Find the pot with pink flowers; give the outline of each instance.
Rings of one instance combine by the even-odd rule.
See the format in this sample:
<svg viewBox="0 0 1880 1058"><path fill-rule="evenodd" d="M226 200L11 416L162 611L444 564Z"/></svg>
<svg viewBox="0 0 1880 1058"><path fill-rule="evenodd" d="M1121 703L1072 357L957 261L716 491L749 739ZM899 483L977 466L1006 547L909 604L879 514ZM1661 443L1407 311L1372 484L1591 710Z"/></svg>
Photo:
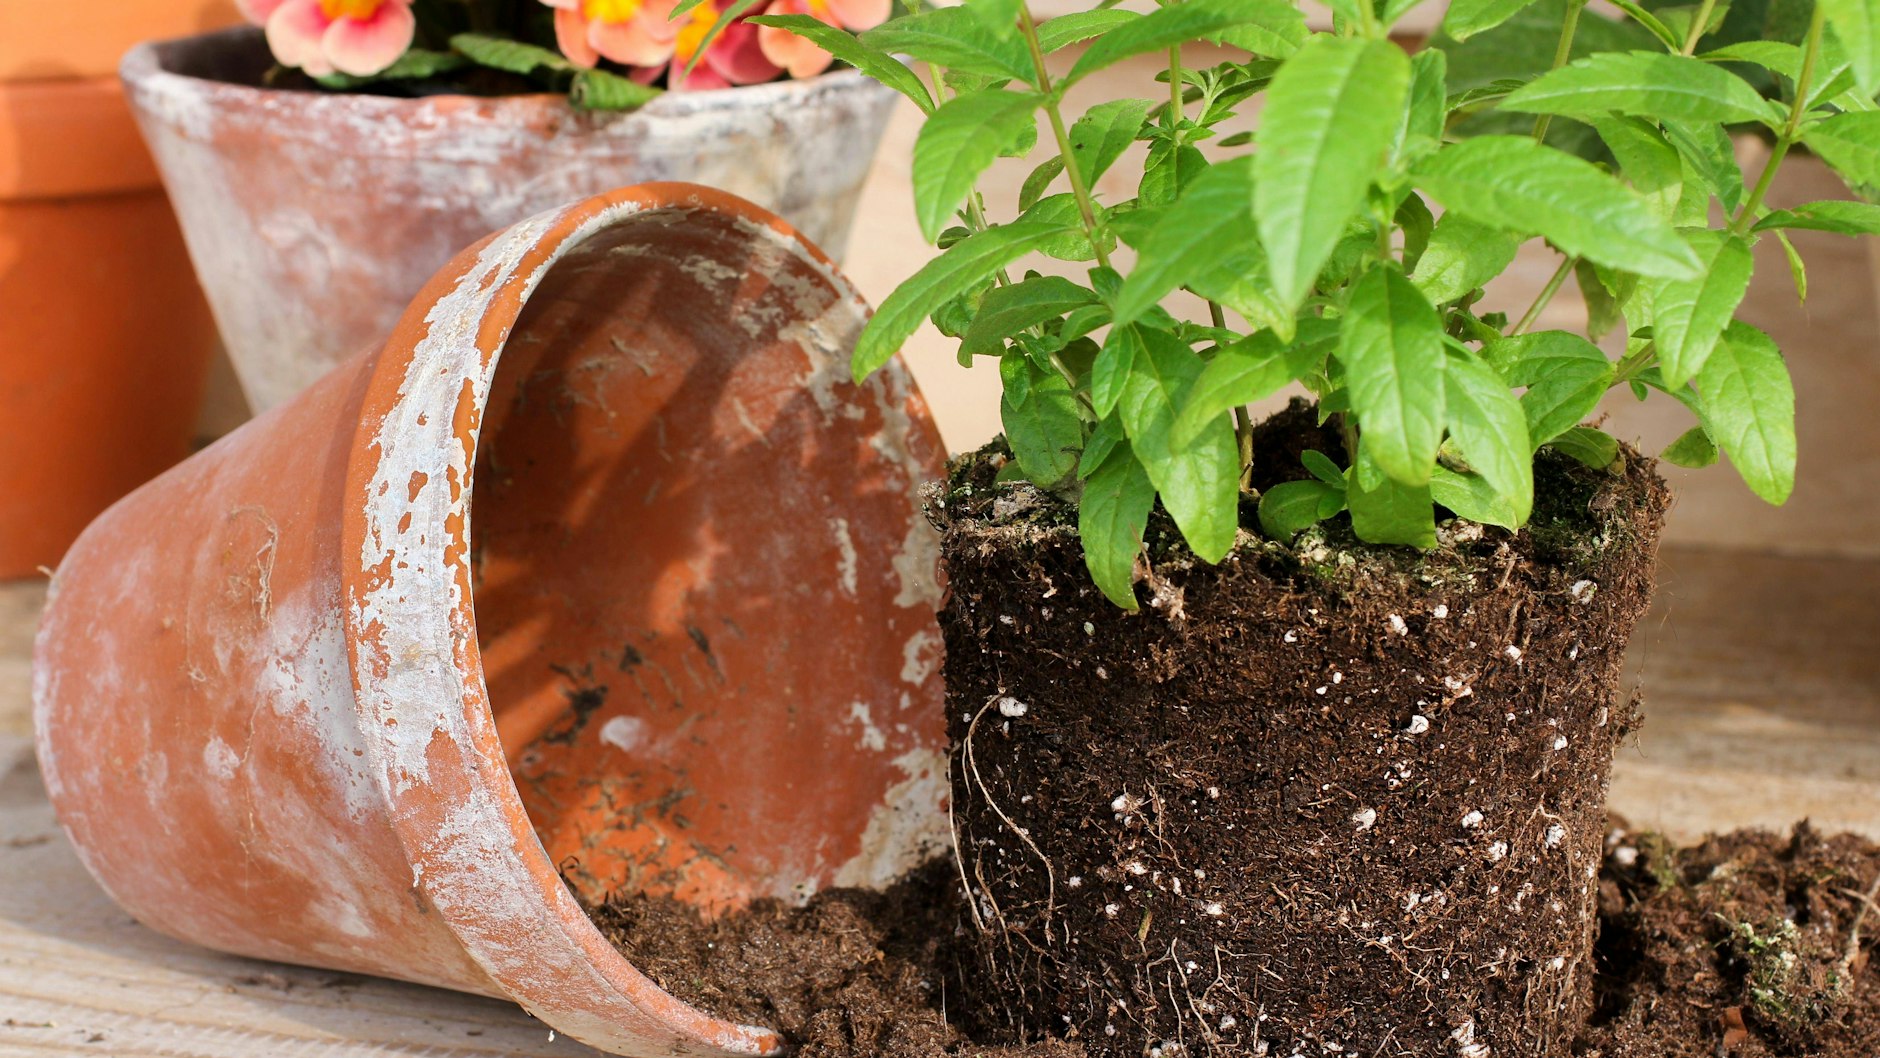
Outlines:
<svg viewBox="0 0 1880 1058"><path fill-rule="evenodd" d="M137 46L120 67L137 118L170 191L193 261L250 405L258 412L281 404L347 356L382 340L409 299L454 251L491 229L605 189L655 180L683 180L726 189L781 214L833 257L843 252L861 186L895 101L895 92L840 61L875 55L849 42L888 16L890 0L242 0L254 27ZM816 21L822 31L804 37L748 20Z"/></svg>

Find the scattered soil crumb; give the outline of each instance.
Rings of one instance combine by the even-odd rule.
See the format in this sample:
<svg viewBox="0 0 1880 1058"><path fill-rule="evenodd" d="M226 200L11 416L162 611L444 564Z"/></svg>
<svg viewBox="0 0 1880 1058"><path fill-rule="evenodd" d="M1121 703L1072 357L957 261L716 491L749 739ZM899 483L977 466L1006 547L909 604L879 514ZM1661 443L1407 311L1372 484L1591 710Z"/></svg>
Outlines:
<svg viewBox="0 0 1880 1058"><path fill-rule="evenodd" d="M1673 849L1661 837L1614 829L1600 881L1601 929L1597 952L1598 1013L1581 1050L1589 1058L1869 1058L1880 1056L1880 969L1873 964L1880 935L1880 907L1871 906L1880 871L1880 846L1854 835L1823 837L1804 821L1787 837L1756 829L1711 838L1693 848Z"/></svg>
<svg viewBox="0 0 1880 1058"><path fill-rule="evenodd" d="M707 922L690 906L666 897L619 895L589 912L604 934L633 964L673 994L724 1019L774 1028L788 1040L795 1058L1083 1058L1083 1048L1054 1040L1022 1046L976 1044L946 1020L948 993L957 994L967 947L963 945L964 913L951 860L937 860L910 873L884 893L850 889L825 890L800 909L769 899Z"/></svg>
<svg viewBox="0 0 1880 1058"><path fill-rule="evenodd" d="M1596 961L1598 1013L1575 1049L1582 1058L1873 1058L1880 1053L1880 972L1873 957L1880 944L1880 905L1859 911L1880 875L1880 846L1852 834L1824 838L1804 821L1788 837L1747 829L1678 850L1657 836L1613 828L1600 878L1601 928ZM794 1058L1084 1058L1080 1044L1055 1040L1021 1046L976 1043L947 1020L948 1001L969 969L968 925L952 863L943 859L916 870L885 892L826 890L799 909L771 899L707 922L689 905L665 897L619 896L588 910L604 933L633 963L672 993L723 1018L775 1028L787 1038Z"/></svg>

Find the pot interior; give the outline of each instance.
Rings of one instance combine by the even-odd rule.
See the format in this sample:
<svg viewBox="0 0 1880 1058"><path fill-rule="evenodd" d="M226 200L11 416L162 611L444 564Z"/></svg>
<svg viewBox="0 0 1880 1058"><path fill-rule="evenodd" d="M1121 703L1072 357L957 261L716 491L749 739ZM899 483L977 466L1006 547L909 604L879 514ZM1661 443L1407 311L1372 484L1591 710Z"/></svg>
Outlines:
<svg viewBox="0 0 1880 1058"><path fill-rule="evenodd" d="M502 352L484 415L473 487L474 608L485 678L512 775L542 842L576 892L590 901L618 888L670 893L717 911L762 894L801 899L822 885L882 883L931 853L946 830L931 537L911 498L938 453L930 422L891 382L847 385L845 362L862 309L794 244L735 216L666 210L644 213L595 236L555 263L527 302Z"/></svg>

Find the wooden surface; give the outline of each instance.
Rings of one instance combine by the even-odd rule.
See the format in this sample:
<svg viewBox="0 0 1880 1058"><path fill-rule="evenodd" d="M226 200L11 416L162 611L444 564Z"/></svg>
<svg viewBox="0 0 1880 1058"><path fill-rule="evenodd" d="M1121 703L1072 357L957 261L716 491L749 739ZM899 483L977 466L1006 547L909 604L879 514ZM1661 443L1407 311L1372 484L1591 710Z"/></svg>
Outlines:
<svg viewBox="0 0 1880 1058"><path fill-rule="evenodd" d="M425 988L223 956L160 936L132 922L90 881L53 818L31 753L27 651L43 588L26 584L0 587L0 1057L85 1055L245 1058L576 1056L596 1053L549 1034L512 1005ZM1658 605L1642 627L1630 660L1646 692L1646 725L1616 762L1613 806L1639 825L1663 829L1680 839L1748 823L1781 828L1806 815L1827 829L1858 829L1880 838L1880 656L1871 639L1880 622L1880 562L1678 548L1664 557Z"/></svg>
<svg viewBox="0 0 1880 1058"><path fill-rule="evenodd" d="M1860 244L1799 232L1817 279L1809 308L1796 307L1781 266L1765 260L1750 313L1790 350L1802 420L1802 482L1789 508L1764 510L1724 468L1681 479L1657 604L1635 643L1631 667L1647 693L1647 725L1616 763L1613 802L1632 822L1685 838L1749 823L1780 828L1806 815L1825 828L1880 833L1880 574L1880 424L1880 364L1870 272ZM221 956L161 937L131 922L88 878L53 820L29 749L30 637L44 591L31 583L0 587L0 1057L81 1055L246 1058L576 1056L596 1053L560 1039L510 1005L433 990ZM875 303L927 258L909 209L908 155L919 122L910 105L896 116L862 203L847 270ZM909 346L910 359L952 449L976 446L997 430L997 371L959 369L947 341L928 327ZM1615 406L1614 430L1627 438L1669 440L1686 427L1670 408ZM1142 94L1149 66L1138 62L1076 86L1072 109L1113 93ZM1536 248L1496 292L1521 307L1553 268L1553 257ZM1004 161L993 175L988 197L1006 207L1028 167ZM1777 190L1781 201L1819 196L1821 174L1804 173ZM1582 309L1568 290L1546 316L1547 326L1573 326ZM1126 158L1099 188L1112 199L1130 196ZM242 417L225 392L212 421L229 428Z"/></svg>

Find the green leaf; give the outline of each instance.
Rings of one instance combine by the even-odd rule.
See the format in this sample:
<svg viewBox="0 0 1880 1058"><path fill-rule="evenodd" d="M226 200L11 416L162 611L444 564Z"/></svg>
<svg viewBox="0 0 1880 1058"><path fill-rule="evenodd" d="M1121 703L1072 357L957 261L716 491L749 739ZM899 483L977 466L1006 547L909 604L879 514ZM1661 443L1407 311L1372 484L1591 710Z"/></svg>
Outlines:
<svg viewBox="0 0 1880 1058"><path fill-rule="evenodd" d="M1064 164L1061 156L1053 155L1038 166L1027 178L1021 187L1019 198L1019 209L1028 210L1037 203L1056 178L1064 172Z"/></svg>
<svg viewBox="0 0 1880 1058"><path fill-rule="evenodd" d="M1686 232L1685 237L1704 264L1704 271L1694 279L1669 280L1656 285L1652 299L1653 332L1663 376L1674 389L1699 372L1746 293L1754 264L1748 243L1728 233L1699 229Z"/></svg>
<svg viewBox="0 0 1880 1058"><path fill-rule="evenodd" d="M1684 175L1679 153L1662 135L1655 123L1641 118L1611 115L1592 119L1590 123L1618 161L1622 176L1651 206L1660 218L1669 221L1674 217L1683 189Z"/></svg>
<svg viewBox="0 0 1880 1058"><path fill-rule="evenodd" d="M1500 25L1532 4L1535 0L1452 0L1443 21L1443 31L1457 41L1464 41L1476 34Z"/></svg>
<svg viewBox="0 0 1880 1058"><path fill-rule="evenodd" d="M1101 464L1087 477L1078 510L1080 536L1084 548L1086 564L1096 585L1114 604L1131 611L1138 608L1133 586L1135 564L1155 495L1154 486L1127 441L1118 442Z"/></svg>
<svg viewBox="0 0 1880 1058"><path fill-rule="evenodd" d="M1308 28L1302 13L1290 4L1262 4L1260 9L1249 21L1217 33L1204 35L1203 39L1241 49L1254 55L1274 59L1283 59L1293 55L1308 37Z"/></svg>
<svg viewBox="0 0 1880 1058"><path fill-rule="evenodd" d="M1591 119L1614 113L1636 116L1733 123L1756 121L1771 117L1770 107L1749 84L1727 70L1688 56L1641 52L1595 54L1547 74L1510 95L1500 104L1504 110Z"/></svg>
<svg viewBox="0 0 1880 1058"><path fill-rule="evenodd" d="M855 67L871 78L899 92L911 100L926 114L932 114L936 108L931 92L915 73L892 55L865 44L848 31L828 24L810 15L766 15L750 17L746 21L757 25L785 29L817 45L838 59Z"/></svg>
<svg viewBox="0 0 1880 1058"><path fill-rule="evenodd" d="M450 47L480 66L526 75L540 68L558 71L571 71L577 68L559 53L550 49L505 38L481 34L461 33L450 37Z"/></svg>
<svg viewBox="0 0 1880 1058"><path fill-rule="evenodd" d="M336 72L314 78L323 86L337 90L350 90L377 82L407 80L424 80L461 68L470 62L465 56L451 52L410 48L390 65L371 75L357 76Z"/></svg>
<svg viewBox="0 0 1880 1058"><path fill-rule="evenodd" d="M1613 290L1601 274L1602 270L1589 262L1582 260L1574 264L1574 274L1588 312L1587 336L1596 342L1625 324L1624 309L1637 285L1636 278L1621 272L1615 279L1620 291Z"/></svg>
<svg viewBox="0 0 1880 1058"><path fill-rule="evenodd" d="M1141 329L1133 325L1112 326L1093 365L1090 387L1093 410L1099 416L1107 417L1121 400L1136 359L1144 355Z"/></svg>
<svg viewBox="0 0 1880 1058"><path fill-rule="evenodd" d="M1683 37L1668 26L1654 14L1631 0L1613 0L1614 5L1657 38L1666 48L1675 52L1682 49Z"/></svg>
<svg viewBox="0 0 1880 1058"><path fill-rule="evenodd" d="M570 103L574 108L586 110L630 110L644 105L661 94L663 90L599 69L583 69L576 72L570 91Z"/></svg>
<svg viewBox="0 0 1880 1058"><path fill-rule="evenodd" d="M1855 77L1863 93L1870 97L1880 92L1880 0L1818 0L1828 23L1851 63Z"/></svg>
<svg viewBox="0 0 1880 1058"><path fill-rule="evenodd" d="M1457 345L1450 345L1444 387L1450 434L1469 465L1506 504L1514 523L1494 522L1515 529L1526 520L1533 503L1532 453L1524 409L1499 375L1469 351Z"/></svg>
<svg viewBox="0 0 1880 1058"><path fill-rule="evenodd" d="M1802 49L1794 44L1769 40L1747 40L1735 42L1701 54L1697 57L1706 62L1733 62L1753 64L1783 75L1792 80L1798 76L1803 57Z"/></svg>
<svg viewBox="0 0 1880 1058"><path fill-rule="evenodd" d="M1720 123L1689 123L1667 120L1662 123L1667 140L1673 145L1689 169L1718 199L1728 211L1733 213L1740 207L1744 194L1743 177L1734 155L1734 143L1727 130ZM1681 200L1678 222L1703 227L1707 222L1708 201L1687 191Z"/></svg>
<svg viewBox="0 0 1880 1058"><path fill-rule="evenodd" d="M1783 251L1789 268L1792 281L1798 297L1798 304L1806 305L1808 293L1808 277L1805 263L1786 231L1778 229L1774 233Z"/></svg>
<svg viewBox="0 0 1880 1058"><path fill-rule="evenodd" d="M971 191L979 177L1026 125L1035 125L1035 110L1043 100L1034 94L995 89L956 97L944 104L922 124L913 151L912 183L918 223L926 240L933 242Z"/></svg>
<svg viewBox="0 0 1880 1058"><path fill-rule="evenodd" d="M1417 288L1394 269L1379 267L1365 274L1352 290L1343 324L1338 354L1362 432L1364 446L1379 469L1393 479L1413 486L1426 484L1443 436L1445 399L1443 327L1439 315Z"/></svg>
<svg viewBox="0 0 1880 1058"><path fill-rule="evenodd" d="M1351 513L1353 529L1360 539L1376 544L1397 544L1429 549L1436 546L1434 514L1429 484L1409 485L1380 474L1374 475L1365 474L1363 465L1371 458L1368 453L1370 437L1367 433L1360 443L1360 454L1347 476L1346 502ZM1364 488L1366 477L1376 477L1375 487Z"/></svg>
<svg viewBox="0 0 1880 1058"><path fill-rule="evenodd" d="M1566 252L1643 275L1678 277L1695 275L1701 264L1677 234L1640 196L1591 164L1526 137L1483 136L1449 146L1414 167L1413 181L1457 214L1512 231L1543 235Z"/></svg>
<svg viewBox="0 0 1880 1058"><path fill-rule="evenodd" d="M1595 408L1614 379L1615 368L1600 349L1576 335L1562 331L1544 331L1494 341L1482 351L1509 385L1528 387L1520 399L1527 421L1530 444L1537 449L1572 428Z"/></svg>
<svg viewBox="0 0 1880 1058"><path fill-rule="evenodd" d="M1298 480L1277 484L1267 489L1261 496L1258 507L1258 516L1263 531L1269 538L1288 544L1298 533L1330 516L1320 513L1332 502L1342 508L1345 494L1342 482L1336 486L1317 480Z"/></svg>
<svg viewBox="0 0 1880 1058"><path fill-rule="evenodd" d="M1167 139L1158 139L1150 148L1138 190L1139 203L1143 206L1161 206L1173 203L1184 189L1209 168L1208 160L1198 149L1186 144L1178 145Z"/></svg>
<svg viewBox="0 0 1880 1058"><path fill-rule="evenodd" d="M1187 445L1175 444L1172 427L1187 390L1201 370L1201 362L1188 347L1166 331L1136 327L1142 343L1131 363L1118 409L1130 439L1172 518L1196 555L1207 562L1218 562L1233 547L1238 529L1238 453L1233 430L1224 418L1219 418Z"/></svg>
<svg viewBox="0 0 1880 1058"><path fill-rule="evenodd" d="M1880 111L1836 114L1809 129L1804 135L1803 142L1851 184L1859 188L1880 186Z"/></svg>
<svg viewBox="0 0 1880 1058"><path fill-rule="evenodd" d="M1497 227L1482 224L1454 212L1448 212L1437 221L1429 242L1410 277L1411 281L1431 302L1439 304L1456 300L1501 274L1513 260L1522 240L1520 236Z"/></svg>
<svg viewBox="0 0 1880 1058"><path fill-rule="evenodd" d="M1408 105L1405 112L1401 143L1397 153L1399 160L1423 156L1439 146L1444 134L1447 119L1446 54L1439 49L1431 48L1418 52L1412 59L1412 75Z"/></svg>
<svg viewBox="0 0 1880 1058"><path fill-rule="evenodd" d="M1309 449L1301 453L1301 463L1316 479L1342 489L1345 483L1344 472L1326 454L1314 449Z"/></svg>
<svg viewBox="0 0 1880 1058"><path fill-rule="evenodd" d="M954 70L1000 79L1016 79L1028 85L1037 84L1036 71L1025 44L1017 37L1002 37L986 27L976 15L960 7L942 7L900 17L862 33L861 43L882 53L902 54Z"/></svg>
<svg viewBox="0 0 1880 1058"><path fill-rule="evenodd" d="M1849 201L1821 201L1798 206L1791 209L1773 211L1756 224L1753 230L1792 229L1816 230L1851 235L1880 234L1880 205Z"/></svg>
<svg viewBox="0 0 1880 1058"><path fill-rule="evenodd" d="M1068 87L1090 74L1135 54L1159 51L1241 25L1285 25L1298 22L1303 30L1303 18L1295 8L1281 0L1185 0L1110 29L1095 41L1060 81L1060 87Z"/></svg>
<svg viewBox="0 0 1880 1058"><path fill-rule="evenodd" d="M1138 260L1112 304L1117 322L1133 322L1173 290L1245 252L1258 239L1252 215L1253 187L1253 158L1241 156L1208 168L1185 190L1173 206L1160 211L1155 222L1138 245Z"/></svg>
<svg viewBox="0 0 1880 1058"><path fill-rule="evenodd" d="M1013 354L1001 360L1001 375L1005 383L1001 406L1001 419L1009 445L1026 479L1045 488L1055 487L1075 473L1083 441L1083 430L1076 397L1066 380L1059 373L1040 368L1023 355ZM1015 384L1014 374L1023 377L1023 384Z"/></svg>
<svg viewBox="0 0 1880 1058"><path fill-rule="evenodd" d="M1110 100L1093 107L1074 123L1068 133L1074 159L1087 187L1094 187L1097 180L1137 138L1151 105L1147 100L1125 98Z"/></svg>
<svg viewBox="0 0 1880 1058"><path fill-rule="evenodd" d="M1142 16L1134 12L1111 8L1069 13L1051 18L1036 26L1041 49L1044 53L1049 54L1069 45L1101 35L1126 22L1134 21Z"/></svg>
<svg viewBox="0 0 1880 1058"><path fill-rule="evenodd" d="M1439 465L1434 469L1429 486L1431 499L1460 517L1475 522L1516 530L1527 520L1528 511L1516 508L1513 502L1477 473L1459 473Z"/></svg>
<svg viewBox="0 0 1880 1058"><path fill-rule="evenodd" d="M1410 63L1399 48L1387 41L1317 35L1281 67L1270 86L1256 137L1254 211L1269 260L1269 272L1279 301L1290 310L1302 302L1385 161L1402 120L1410 79Z"/></svg>
<svg viewBox="0 0 1880 1058"><path fill-rule="evenodd" d="M984 282L1001 268L1065 231L1058 225L1035 223L1015 223L987 229L968 237L930 261L889 295L862 331L851 360L854 378L862 380L886 363L923 322L946 303Z"/></svg>
<svg viewBox="0 0 1880 1058"><path fill-rule="evenodd" d="M1795 467L1794 394L1788 370L1775 343L1764 333L1743 323L1732 323L1695 380L1703 398L1704 425L1750 489L1770 504L1782 505L1793 489Z"/></svg>
<svg viewBox="0 0 1880 1058"><path fill-rule="evenodd" d="M1681 435L1662 451L1660 458L1675 465L1691 468L1703 468L1714 464L1719 459L1719 448L1700 424Z"/></svg>
<svg viewBox="0 0 1880 1058"><path fill-rule="evenodd" d="M1009 36L1017 32L1018 13L1024 5L1024 0L963 0L963 6L974 14L987 29L1000 36Z"/></svg>
<svg viewBox="0 0 1880 1058"><path fill-rule="evenodd" d="M962 339L961 351L969 355L1000 355L1006 340L1034 326L1055 320L1075 308L1096 303L1097 298L1093 292L1063 277L1038 275L1009 286L996 287L985 295L973 320Z"/></svg>
<svg viewBox="0 0 1880 1058"><path fill-rule="evenodd" d="M1594 469L1608 469L1619 457L1618 442L1603 431L1590 427L1576 426L1548 442L1548 446Z"/></svg>
<svg viewBox="0 0 1880 1058"><path fill-rule="evenodd" d="M1272 394L1303 372L1299 369L1307 366L1291 355L1298 347L1287 345L1270 331L1264 331L1218 350L1201 371L1192 387L1188 390L1174 427L1174 439L1177 444L1191 443L1213 420L1226 416L1229 412Z"/></svg>

